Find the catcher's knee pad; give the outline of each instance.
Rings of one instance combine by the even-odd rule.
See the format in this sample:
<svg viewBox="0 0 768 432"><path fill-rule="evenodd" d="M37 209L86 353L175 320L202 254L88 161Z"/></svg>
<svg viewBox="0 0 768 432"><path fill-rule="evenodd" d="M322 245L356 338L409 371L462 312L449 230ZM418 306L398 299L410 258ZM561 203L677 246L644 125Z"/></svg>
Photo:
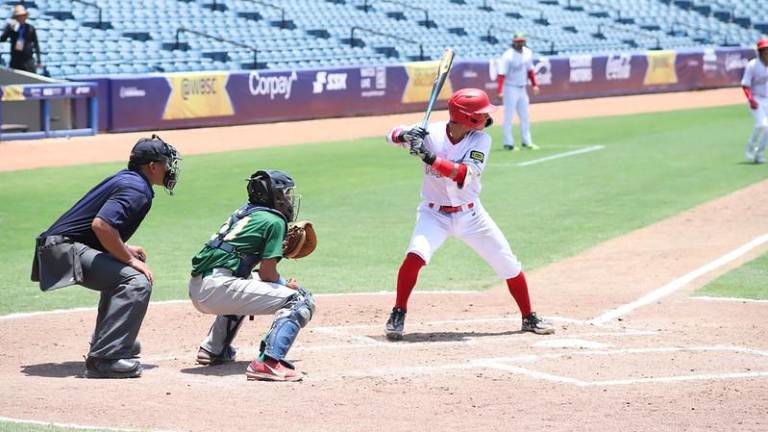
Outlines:
<svg viewBox="0 0 768 432"><path fill-rule="evenodd" d="M300 329L306 326L312 318L315 308L313 297L309 291L304 289L300 288L284 307L277 312L271 328L262 341L261 346L261 354L279 360L283 359L294 342Z"/></svg>

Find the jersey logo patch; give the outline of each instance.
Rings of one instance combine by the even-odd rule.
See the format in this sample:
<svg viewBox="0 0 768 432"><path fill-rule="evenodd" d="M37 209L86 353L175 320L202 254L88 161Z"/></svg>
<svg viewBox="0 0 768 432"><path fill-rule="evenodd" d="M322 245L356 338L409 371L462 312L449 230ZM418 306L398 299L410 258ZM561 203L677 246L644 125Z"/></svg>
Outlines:
<svg viewBox="0 0 768 432"><path fill-rule="evenodd" d="M482 152L478 151L471 151L470 154L470 158L479 162L482 163L484 162L484 155Z"/></svg>

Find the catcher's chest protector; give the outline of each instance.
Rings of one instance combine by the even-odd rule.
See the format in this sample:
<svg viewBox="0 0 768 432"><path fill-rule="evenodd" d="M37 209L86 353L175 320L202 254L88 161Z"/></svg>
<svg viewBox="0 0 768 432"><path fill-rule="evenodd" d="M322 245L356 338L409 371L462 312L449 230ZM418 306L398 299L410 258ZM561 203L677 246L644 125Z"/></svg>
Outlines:
<svg viewBox="0 0 768 432"><path fill-rule="evenodd" d="M211 240L206 243L207 246L223 250L228 253L237 255L240 259L240 263L234 276L245 278L250 274L253 269L259 262L261 258L259 254L238 252L235 246L223 240L232 228L242 219L255 212L260 211L267 211L275 214L279 216L284 220L284 216L279 212L269 207L258 206L248 203L241 207L231 215L228 221L219 231L216 238Z"/></svg>

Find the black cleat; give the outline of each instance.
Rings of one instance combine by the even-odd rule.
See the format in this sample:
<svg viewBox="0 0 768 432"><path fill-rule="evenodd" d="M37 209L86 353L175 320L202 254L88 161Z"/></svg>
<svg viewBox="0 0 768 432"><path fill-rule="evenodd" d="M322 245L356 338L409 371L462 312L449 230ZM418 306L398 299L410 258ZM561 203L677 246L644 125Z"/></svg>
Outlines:
<svg viewBox="0 0 768 432"><path fill-rule="evenodd" d="M395 341L401 340L403 338L404 328L404 323L406 311L402 308L398 307L394 307L386 324L385 332L388 340Z"/></svg>
<svg viewBox="0 0 768 432"><path fill-rule="evenodd" d="M522 318L522 323L521 330L525 332L531 332L542 335L553 334L556 332L552 324L539 318L535 312L533 312L526 317Z"/></svg>
<svg viewBox="0 0 768 432"><path fill-rule="evenodd" d="M201 347L200 347L196 357L196 363L203 365L208 365L212 366L225 363L234 362L236 355L236 349L230 345L228 345L221 354L216 355Z"/></svg>
<svg viewBox="0 0 768 432"><path fill-rule="evenodd" d="M139 361L131 359L103 359L92 357L87 357L85 365L85 378L105 378L109 379L134 378L141 376L143 369Z"/></svg>

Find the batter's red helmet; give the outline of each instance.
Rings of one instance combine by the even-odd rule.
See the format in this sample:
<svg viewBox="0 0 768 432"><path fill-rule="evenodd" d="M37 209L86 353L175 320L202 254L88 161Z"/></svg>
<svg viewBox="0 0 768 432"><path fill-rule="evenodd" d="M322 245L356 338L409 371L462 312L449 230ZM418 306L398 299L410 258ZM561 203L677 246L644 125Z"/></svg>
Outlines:
<svg viewBox="0 0 768 432"><path fill-rule="evenodd" d="M768 48L768 38L761 38L757 43L756 48L757 46L757 50L760 50Z"/></svg>
<svg viewBox="0 0 768 432"><path fill-rule="evenodd" d="M496 106L491 104L488 96L485 91L475 88L465 88L457 91L452 95L448 102L449 115L452 122L459 123L472 128L479 129L489 126L492 122L491 118L487 118L481 114L489 114L496 110Z"/></svg>

